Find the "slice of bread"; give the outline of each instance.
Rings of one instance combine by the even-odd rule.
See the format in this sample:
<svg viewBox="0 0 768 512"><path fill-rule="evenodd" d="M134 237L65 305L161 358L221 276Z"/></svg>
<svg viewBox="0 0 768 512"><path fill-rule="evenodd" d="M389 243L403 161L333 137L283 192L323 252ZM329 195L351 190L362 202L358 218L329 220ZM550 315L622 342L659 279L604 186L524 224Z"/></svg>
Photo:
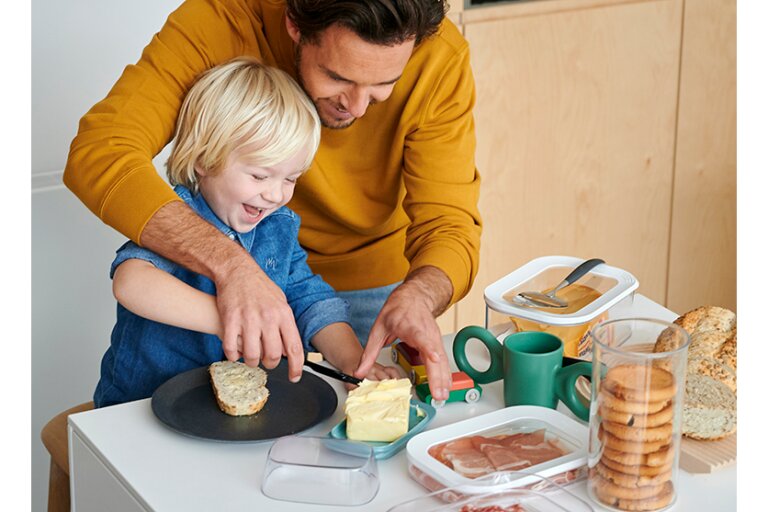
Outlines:
<svg viewBox="0 0 768 512"><path fill-rule="evenodd" d="M252 415L261 410L267 402L269 393L266 387L267 375L265 371L259 368L250 367L240 362L220 361L210 365L209 370L210 377L215 397L220 408L224 413L234 416Z"/></svg>
<svg viewBox="0 0 768 512"><path fill-rule="evenodd" d="M683 409L682 428L683 434L693 439L706 440L717 440L733 434L736 430L737 402L735 393L728 386L712 377L691 373L686 376L686 392Z"/></svg>

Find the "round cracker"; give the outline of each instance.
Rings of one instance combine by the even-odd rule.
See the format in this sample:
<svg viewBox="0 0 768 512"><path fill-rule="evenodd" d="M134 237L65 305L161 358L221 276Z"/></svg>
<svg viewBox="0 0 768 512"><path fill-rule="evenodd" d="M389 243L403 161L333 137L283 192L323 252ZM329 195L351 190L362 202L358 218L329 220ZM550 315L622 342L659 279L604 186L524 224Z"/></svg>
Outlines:
<svg viewBox="0 0 768 512"><path fill-rule="evenodd" d="M603 405L600 406L600 414L603 419L628 426L641 427L657 427L669 422L673 419L674 413L674 405L670 402L666 402L666 406L658 412L649 414L637 414L615 410Z"/></svg>
<svg viewBox="0 0 768 512"><path fill-rule="evenodd" d="M602 477L622 487L643 487L655 485L660 485L670 480L672 476L672 469L652 476L620 472L608 467L604 463L599 463L594 467Z"/></svg>
<svg viewBox="0 0 768 512"><path fill-rule="evenodd" d="M672 402L666 400L655 402L644 402L646 403L628 401L618 398L607 390L602 388L599 395L599 400L605 407L614 411L639 415L648 415L657 413L664 409Z"/></svg>
<svg viewBox="0 0 768 512"><path fill-rule="evenodd" d="M659 495L654 497L638 500L633 500L618 498L606 495L602 495L598 490L595 493L597 500L610 507L631 512L653 511L662 509L668 506L673 501L674 497L673 488L670 481Z"/></svg>
<svg viewBox="0 0 768 512"><path fill-rule="evenodd" d="M656 402L668 400L675 396L677 389L674 376L668 371L657 366L648 366L633 364L626 364L616 366L608 370L601 386L610 392L616 397L623 400L633 402Z"/></svg>
<svg viewBox="0 0 768 512"><path fill-rule="evenodd" d="M629 453L605 447L602 454L603 458L608 458L620 464L631 466L631 465L659 467L669 464L674 460L674 452L670 446L666 446L655 452L643 454L644 453Z"/></svg>
<svg viewBox="0 0 768 512"><path fill-rule="evenodd" d="M616 484L605 478L593 468L590 471L591 482L595 491L598 496L604 496L610 499L621 499L638 500L656 497L664 491L665 486L668 482L656 485L652 485L641 487L627 487Z"/></svg>
<svg viewBox="0 0 768 512"><path fill-rule="evenodd" d="M622 439L604 430L601 424L601 429L598 433L598 437L603 443L606 448L620 452L642 454L649 454L660 450L666 446L669 446L670 440L658 440L639 442Z"/></svg>
<svg viewBox="0 0 768 512"><path fill-rule="evenodd" d="M617 462L608 457L604 456L599 460L602 464L613 470L630 475L646 476L653 477L671 470L673 466L671 461L666 464L658 466L649 466L640 464L628 465Z"/></svg>
<svg viewBox="0 0 768 512"><path fill-rule="evenodd" d="M643 443L651 441L663 441L665 445L671 443L672 433L672 423L667 423L657 427L632 427L609 421L603 421L601 424L605 431L623 440L639 443Z"/></svg>

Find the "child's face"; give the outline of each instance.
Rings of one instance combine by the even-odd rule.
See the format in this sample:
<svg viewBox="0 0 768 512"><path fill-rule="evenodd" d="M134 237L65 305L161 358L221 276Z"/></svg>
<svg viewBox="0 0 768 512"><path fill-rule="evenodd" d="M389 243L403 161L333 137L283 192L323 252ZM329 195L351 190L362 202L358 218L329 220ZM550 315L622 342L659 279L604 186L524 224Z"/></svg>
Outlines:
<svg viewBox="0 0 768 512"><path fill-rule="evenodd" d="M220 220L239 233L249 232L264 218L287 203L292 197L296 181L302 172L301 167L305 161L307 154L306 148L282 163L269 167L259 167L248 162L243 156L247 151L247 147L235 151L230 155L223 169L218 174L212 175L198 170L200 191L210 207Z"/></svg>

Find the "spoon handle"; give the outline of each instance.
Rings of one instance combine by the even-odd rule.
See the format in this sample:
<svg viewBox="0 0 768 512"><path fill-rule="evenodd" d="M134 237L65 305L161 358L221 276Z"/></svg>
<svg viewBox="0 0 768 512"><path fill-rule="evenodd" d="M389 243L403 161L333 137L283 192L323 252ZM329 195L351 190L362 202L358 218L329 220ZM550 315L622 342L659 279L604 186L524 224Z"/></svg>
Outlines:
<svg viewBox="0 0 768 512"><path fill-rule="evenodd" d="M595 267L600 264L605 263L604 260L598 258L594 258L585 261L579 265L565 278L563 282L566 283L566 286L571 284L579 279Z"/></svg>

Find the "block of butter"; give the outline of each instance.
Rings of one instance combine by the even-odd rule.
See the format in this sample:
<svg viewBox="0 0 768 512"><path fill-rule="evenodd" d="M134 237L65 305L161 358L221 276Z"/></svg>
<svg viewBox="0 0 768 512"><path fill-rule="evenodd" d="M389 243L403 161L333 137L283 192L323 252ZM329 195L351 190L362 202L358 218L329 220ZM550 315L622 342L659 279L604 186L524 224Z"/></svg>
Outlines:
<svg viewBox="0 0 768 512"><path fill-rule="evenodd" d="M407 378L401 379L387 379L380 381L370 381L366 379L355 389L349 392L345 405L346 423L346 432L347 438L353 440L390 442L407 433L408 427L411 392L411 383Z"/></svg>

